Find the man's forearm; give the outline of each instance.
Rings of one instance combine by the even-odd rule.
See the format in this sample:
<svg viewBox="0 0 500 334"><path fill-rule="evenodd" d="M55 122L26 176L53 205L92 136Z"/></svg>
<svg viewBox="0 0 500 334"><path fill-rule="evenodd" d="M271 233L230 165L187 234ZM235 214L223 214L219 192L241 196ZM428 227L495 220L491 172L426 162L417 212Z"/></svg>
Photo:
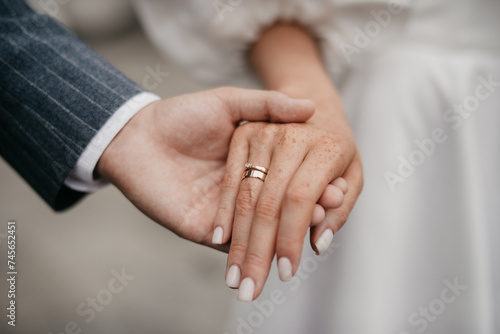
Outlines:
<svg viewBox="0 0 500 334"><path fill-rule="evenodd" d="M250 52L250 59L253 65L264 81L266 88L279 91L296 98L305 98L314 100L318 108L310 122L319 122L345 121L344 115L340 99L325 69L314 38L302 28L296 25L288 24L278 24L265 31ZM322 108L325 104L329 108Z"/></svg>
<svg viewBox="0 0 500 334"><path fill-rule="evenodd" d="M129 79L86 45L66 28L47 16L34 12L23 0L0 0L0 155L56 210L62 210L73 204L84 195L82 189L70 188L65 182L89 144L108 121L113 113L132 99L142 93L143 89Z"/></svg>

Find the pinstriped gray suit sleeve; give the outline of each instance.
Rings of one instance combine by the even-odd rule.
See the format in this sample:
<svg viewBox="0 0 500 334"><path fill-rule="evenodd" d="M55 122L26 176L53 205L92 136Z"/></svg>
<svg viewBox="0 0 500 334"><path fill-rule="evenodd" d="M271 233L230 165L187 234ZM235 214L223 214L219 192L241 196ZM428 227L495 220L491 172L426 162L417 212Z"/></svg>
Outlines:
<svg viewBox="0 0 500 334"><path fill-rule="evenodd" d="M61 210L67 208L86 194L74 191L64 185L64 181L87 145L97 132L118 108L143 90L88 47L72 33L45 15L37 14L21 0L0 0L0 154L38 193L54 210Z"/></svg>

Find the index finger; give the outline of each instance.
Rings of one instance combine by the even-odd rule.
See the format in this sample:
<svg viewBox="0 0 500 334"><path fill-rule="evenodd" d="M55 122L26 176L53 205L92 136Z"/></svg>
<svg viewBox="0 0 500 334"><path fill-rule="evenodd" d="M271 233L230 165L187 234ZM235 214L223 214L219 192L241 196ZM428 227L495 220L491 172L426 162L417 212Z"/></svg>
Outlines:
<svg viewBox="0 0 500 334"><path fill-rule="evenodd" d="M303 163L297 171L289 185L287 191L283 204L279 225L276 247L276 251L278 262L278 270L282 279L289 280L295 273L298 269L302 252L304 239L308 229L312 213L315 205L325 188L331 180L343 172L344 167L337 157L325 157L325 152L321 149L313 149L309 153Z"/></svg>

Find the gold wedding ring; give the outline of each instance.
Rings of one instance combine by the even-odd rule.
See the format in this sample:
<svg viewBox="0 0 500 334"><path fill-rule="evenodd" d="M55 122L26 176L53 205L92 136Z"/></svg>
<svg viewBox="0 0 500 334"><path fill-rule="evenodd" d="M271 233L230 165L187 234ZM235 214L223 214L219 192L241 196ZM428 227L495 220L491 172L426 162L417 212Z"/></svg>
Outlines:
<svg viewBox="0 0 500 334"><path fill-rule="evenodd" d="M263 181L265 181L265 180L267 176L268 175L258 170L246 170L243 176L243 179L241 180L248 178L257 178Z"/></svg>
<svg viewBox="0 0 500 334"><path fill-rule="evenodd" d="M245 166L246 170L256 170L266 174L268 174L268 169L264 167L254 165L250 163L246 163Z"/></svg>
<svg viewBox="0 0 500 334"><path fill-rule="evenodd" d="M242 180L248 178L257 178L263 181L265 181L266 177L267 177L268 169L264 167L254 165L250 163L246 163L245 166L245 172L244 172Z"/></svg>

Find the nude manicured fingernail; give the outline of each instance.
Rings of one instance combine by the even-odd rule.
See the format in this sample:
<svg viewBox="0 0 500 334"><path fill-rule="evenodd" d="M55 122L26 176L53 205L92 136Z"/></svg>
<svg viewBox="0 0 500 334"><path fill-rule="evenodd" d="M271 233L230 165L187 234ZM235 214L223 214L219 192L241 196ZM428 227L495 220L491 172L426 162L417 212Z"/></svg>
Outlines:
<svg viewBox="0 0 500 334"><path fill-rule="evenodd" d="M292 266L291 262L288 258L284 257L281 257L278 261L278 270L281 281L286 282L290 281L292 277Z"/></svg>
<svg viewBox="0 0 500 334"><path fill-rule="evenodd" d="M220 226L216 228L213 235L212 242L214 244L222 244L223 234L223 230Z"/></svg>
<svg viewBox="0 0 500 334"><path fill-rule="evenodd" d="M322 234L315 244L317 251L317 255L319 255L323 253L330 245L333 239L333 233L331 229L326 229Z"/></svg>
<svg viewBox="0 0 500 334"><path fill-rule="evenodd" d="M240 285L238 296L238 300L246 302L251 302L253 299L254 292L255 288L255 284L251 278L247 277L248 278L243 279Z"/></svg>
<svg viewBox="0 0 500 334"><path fill-rule="evenodd" d="M238 287L240 283L240 275L241 275L239 267L236 265L232 265L229 269L227 274L226 277L226 285L229 287L234 288L238 288Z"/></svg>

